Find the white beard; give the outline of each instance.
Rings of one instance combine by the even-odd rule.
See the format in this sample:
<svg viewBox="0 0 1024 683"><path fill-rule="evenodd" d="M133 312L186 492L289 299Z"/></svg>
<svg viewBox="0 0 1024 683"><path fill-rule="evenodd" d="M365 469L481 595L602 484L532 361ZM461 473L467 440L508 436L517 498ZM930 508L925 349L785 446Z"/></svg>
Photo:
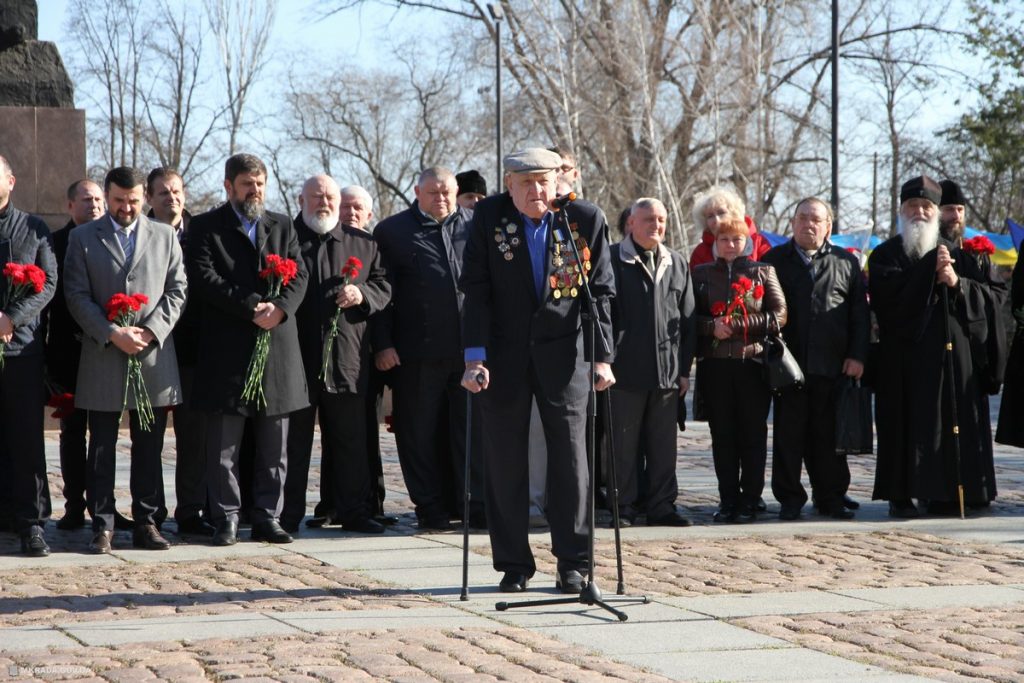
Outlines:
<svg viewBox="0 0 1024 683"><path fill-rule="evenodd" d="M920 259L924 255L936 247L939 234L939 227L938 214L931 221L921 220L906 221L902 216L898 216L898 226L903 239L903 249L907 256L914 260Z"/></svg>
<svg viewBox="0 0 1024 683"><path fill-rule="evenodd" d="M319 235L325 234L334 229L338 223L338 216L321 216L315 211L309 212L303 208L302 214L303 222L314 232Z"/></svg>

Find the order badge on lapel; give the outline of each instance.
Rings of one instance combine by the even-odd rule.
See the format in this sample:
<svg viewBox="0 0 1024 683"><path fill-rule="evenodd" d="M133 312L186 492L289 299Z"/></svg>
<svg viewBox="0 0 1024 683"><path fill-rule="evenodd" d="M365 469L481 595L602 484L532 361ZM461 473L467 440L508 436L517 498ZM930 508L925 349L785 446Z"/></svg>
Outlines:
<svg viewBox="0 0 1024 683"><path fill-rule="evenodd" d="M514 257L514 249L520 246L521 240L518 234L518 226L513 223L509 225L508 218L502 217L502 226L496 226L494 229L494 238L497 243L497 247L499 252L506 261L511 261Z"/></svg>
<svg viewBox="0 0 1024 683"><path fill-rule="evenodd" d="M576 258L576 254L569 243L562 229L554 228L551 250L551 264L553 271L549 279L549 284L552 291L552 299L559 300L565 298L575 298L579 296L578 286L582 286L591 268L590 257L590 251L585 239L579 236L576 224L570 224L571 237L574 241L582 263Z"/></svg>

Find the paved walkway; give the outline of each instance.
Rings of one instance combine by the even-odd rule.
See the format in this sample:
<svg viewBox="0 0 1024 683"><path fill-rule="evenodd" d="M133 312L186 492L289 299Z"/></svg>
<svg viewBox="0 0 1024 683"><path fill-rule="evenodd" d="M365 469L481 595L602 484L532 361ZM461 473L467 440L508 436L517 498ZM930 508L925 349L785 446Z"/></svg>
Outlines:
<svg viewBox="0 0 1024 683"><path fill-rule="evenodd" d="M770 512L755 525L721 526L710 522L716 497L706 425L694 424L679 438L680 501L696 524L684 529L634 527L622 531L625 623L599 608L576 604L497 611L494 604L508 597L492 592L499 576L491 568L486 534L471 536L469 601L460 601L461 533L416 533L390 435L385 436L388 508L401 522L382 537L361 537L333 529L303 530L295 543L280 547L246 540L231 548L214 548L169 535L175 547L163 553L130 550L130 534L118 531L111 557L84 555L90 532L48 532L54 555L37 561L18 556L16 539L0 534L0 680L190 681L194 680L313 681L342 680L475 681L479 680L772 681L861 680L1024 681L1024 457L1012 448L997 452L1000 498L989 512L965 520L929 517L906 522L889 521L884 504L868 502L874 458L852 458L853 495L865 503L855 522L838 522L812 516L788 524L776 521L777 505L769 498ZM532 581L527 598L556 597L547 533L531 535L541 571ZM607 598L617 597L612 531L599 530L597 579ZM50 434L47 447L55 504L60 500L56 434ZM164 464L169 503L173 503L173 439L169 439ZM127 472L121 467L117 497L128 505Z"/></svg>

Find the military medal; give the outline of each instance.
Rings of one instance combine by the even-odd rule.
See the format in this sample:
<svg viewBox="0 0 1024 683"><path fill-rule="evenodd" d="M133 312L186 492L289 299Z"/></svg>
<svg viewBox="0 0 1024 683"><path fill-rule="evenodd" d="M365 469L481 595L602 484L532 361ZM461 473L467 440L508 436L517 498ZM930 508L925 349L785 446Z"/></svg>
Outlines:
<svg viewBox="0 0 1024 683"><path fill-rule="evenodd" d="M494 227L495 234L494 237L499 252L506 261L511 261L514 257L514 248L519 246L521 242L519 236L509 237L517 232L518 228L515 224L509 224L507 217L503 217L501 221L504 227Z"/></svg>

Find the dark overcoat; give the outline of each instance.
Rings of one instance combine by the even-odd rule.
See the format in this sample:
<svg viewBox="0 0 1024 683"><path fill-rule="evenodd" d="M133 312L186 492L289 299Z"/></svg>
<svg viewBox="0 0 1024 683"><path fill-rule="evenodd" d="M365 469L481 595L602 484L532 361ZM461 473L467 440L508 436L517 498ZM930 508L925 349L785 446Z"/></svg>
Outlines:
<svg viewBox="0 0 1024 683"><path fill-rule="evenodd" d="M259 329L253 322L254 308L268 296L269 282L259 277L260 270L266 267L266 258L270 253L293 259L298 263L297 275L272 302L286 313L283 321L271 331L269 353L263 384L267 407L261 411L270 417L289 413L309 405L304 370L300 353L295 316L305 292L308 276L299 251L298 241L290 217L268 211L258 220L255 246L249 239L231 204L226 204L192 219L185 249L189 284L193 304L199 306L200 328L200 350L191 402L193 409L247 416L256 414L255 407L241 399L247 370Z"/></svg>

